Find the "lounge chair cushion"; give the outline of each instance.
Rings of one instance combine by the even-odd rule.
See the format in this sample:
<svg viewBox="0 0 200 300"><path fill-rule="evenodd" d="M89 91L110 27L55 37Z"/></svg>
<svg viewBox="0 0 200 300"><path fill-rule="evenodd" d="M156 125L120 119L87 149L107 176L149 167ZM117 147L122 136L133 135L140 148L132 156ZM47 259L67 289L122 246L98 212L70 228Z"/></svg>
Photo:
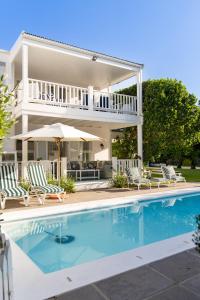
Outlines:
<svg viewBox="0 0 200 300"><path fill-rule="evenodd" d="M43 193L52 194L56 194L64 192L64 189L58 186L50 184L47 183L47 181L43 166L41 164L35 163L31 163L33 164L29 164L27 170L28 168L28 174L31 184L35 190L37 188L43 192Z"/></svg>
<svg viewBox="0 0 200 300"><path fill-rule="evenodd" d="M44 186L34 186L34 188L37 188L43 192L49 194L55 194L64 192L64 189L60 187L55 185L48 184Z"/></svg>
<svg viewBox="0 0 200 300"><path fill-rule="evenodd" d="M43 166L41 164L37 163L30 163L27 168L29 179L31 183L32 186L46 186L48 185L44 170Z"/></svg>
<svg viewBox="0 0 200 300"><path fill-rule="evenodd" d="M19 197L28 196L28 192L20 186L19 186L17 181L16 170L14 165L1 165L0 168L0 190L4 192L5 193L7 197Z"/></svg>
<svg viewBox="0 0 200 300"><path fill-rule="evenodd" d="M166 179L178 181L185 181L185 178L184 177L180 175L176 175L176 173L173 166L162 166L162 168L163 174Z"/></svg>
<svg viewBox="0 0 200 300"><path fill-rule="evenodd" d="M19 186L16 187L3 189L5 190L2 191L5 192L6 196L9 197L19 197L28 196L28 192L26 190Z"/></svg>

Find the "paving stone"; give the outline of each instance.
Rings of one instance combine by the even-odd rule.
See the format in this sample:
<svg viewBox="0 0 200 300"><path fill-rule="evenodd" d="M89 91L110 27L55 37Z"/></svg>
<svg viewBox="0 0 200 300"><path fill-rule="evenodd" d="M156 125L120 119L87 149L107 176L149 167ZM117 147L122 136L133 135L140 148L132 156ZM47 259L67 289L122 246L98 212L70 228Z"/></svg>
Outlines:
<svg viewBox="0 0 200 300"><path fill-rule="evenodd" d="M150 300L199 300L200 298L200 297L185 289L181 287L177 286L175 287L173 287L157 295L153 296L147 299Z"/></svg>
<svg viewBox="0 0 200 300"><path fill-rule="evenodd" d="M137 269L133 270L127 272L99 282L95 284L109 299L114 300L138 300L143 299L150 296L157 291L159 291L168 287L173 284L173 281L169 280L156 272L152 270L148 267L142 267Z"/></svg>
<svg viewBox="0 0 200 300"><path fill-rule="evenodd" d="M95 288L90 285L88 286L86 286L79 289L75 290L72 291L56 297L55 299L58 300L105 300L95 289Z"/></svg>
<svg viewBox="0 0 200 300"><path fill-rule="evenodd" d="M200 253L194 248L190 250L188 250L189 253L194 255L198 257L199 257L200 260Z"/></svg>
<svg viewBox="0 0 200 300"><path fill-rule="evenodd" d="M151 267L171 279L177 282L179 282L190 278L199 273L200 273L200 258L188 252L183 252L178 254L177 254L159 261L150 264L150 268Z"/></svg>
<svg viewBox="0 0 200 300"><path fill-rule="evenodd" d="M186 288L199 295L200 295L200 274L197 275L185 281L181 285L185 286Z"/></svg>

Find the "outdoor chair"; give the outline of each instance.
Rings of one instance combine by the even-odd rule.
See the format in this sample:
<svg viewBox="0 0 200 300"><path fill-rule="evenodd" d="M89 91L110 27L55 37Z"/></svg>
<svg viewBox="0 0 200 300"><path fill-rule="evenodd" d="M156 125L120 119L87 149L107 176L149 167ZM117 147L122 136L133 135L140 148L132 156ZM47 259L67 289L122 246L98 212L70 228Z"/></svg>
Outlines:
<svg viewBox="0 0 200 300"><path fill-rule="evenodd" d="M47 179L42 165L38 163L29 163L27 167L28 175L31 186L31 192L35 193L37 197L40 204L44 204L45 199L47 195L57 194L56 195L58 199L60 203L61 202L62 202L61 194L65 193L64 192L64 189L58 186L50 184L47 183Z"/></svg>
<svg viewBox="0 0 200 300"><path fill-rule="evenodd" d="M25 206L29 206L29 195L27 191L18 184L17 179L16 170L14 165L1 165L0 168L0 190L1 210L5 209L5 205L7 200L18 198L22 198L24 201Z"/></svg>
<svg viewBox="0 0 200 300"><path fill-rule="evenodd" d="M186 182L185 176L184 178L181 173L176 173L173 166L161 166L162 174L163 172L163 177L167 179L167 180L171 180L175 182L175 183L178 182Z"/></svg>
<svg viewBox="0 0 200 300"><path fill-rule="evenodd" d="M126 168L125 170L127 178L128 186L129 187L131 185L136 185L139 191L141 185L149 186L150 190L151 188L151 181L149 179L142 177L140 173L138 168L137 167L134 167L130 168Z"/></svg>

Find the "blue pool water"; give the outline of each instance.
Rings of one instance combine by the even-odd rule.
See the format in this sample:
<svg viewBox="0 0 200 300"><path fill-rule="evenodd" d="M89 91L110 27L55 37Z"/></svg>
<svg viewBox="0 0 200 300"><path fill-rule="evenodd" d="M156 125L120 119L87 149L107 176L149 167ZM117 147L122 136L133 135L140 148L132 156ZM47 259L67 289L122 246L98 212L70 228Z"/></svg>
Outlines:
<svg viewBox="0 0 200 300"><path fill-rule="evenodd" d="M195 230L195 216L200 213L200 193L194 193L160 198L155 200L138 202L116 207L109 207L102 209L90 210L48 217L15 223L11 223L4 225L4 229L17 244L43 272L47 273L52 272L102 258L145 245L189 232ZM70 235L74 237L70 243L63 244L55 241L55 235L60 236Z"/></svg>

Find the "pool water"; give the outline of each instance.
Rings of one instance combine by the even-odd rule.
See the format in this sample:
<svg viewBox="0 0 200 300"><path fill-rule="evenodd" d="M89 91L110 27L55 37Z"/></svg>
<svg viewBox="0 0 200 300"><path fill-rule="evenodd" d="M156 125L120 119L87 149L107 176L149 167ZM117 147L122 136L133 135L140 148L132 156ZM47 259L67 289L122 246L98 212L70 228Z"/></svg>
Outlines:
<svg viewBox="0 0 200 300"><path fill-rule="evenodd" d="M4 229L15 242L44 273L48 273L75 266L87 262L95 260L129 250L172 237L193 231L195 228L195 216L200 213L200 193L192 193L160 198L157 198L151 201L143 201L116 207L109 207L101 209L83 211L75 213L70 213L37 219L33 219L4 225ZM64 243L61 243L61 237L67 236L74 237Z"/></svg>

